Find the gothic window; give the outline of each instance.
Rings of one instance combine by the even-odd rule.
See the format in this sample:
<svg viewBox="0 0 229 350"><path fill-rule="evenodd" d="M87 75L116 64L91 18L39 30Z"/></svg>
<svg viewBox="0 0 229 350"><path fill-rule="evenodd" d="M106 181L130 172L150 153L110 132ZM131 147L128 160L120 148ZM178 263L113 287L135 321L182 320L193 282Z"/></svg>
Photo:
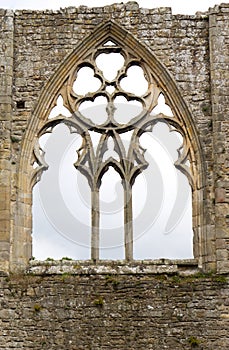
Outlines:
<svg viewBox="0 0 229 350"><path fill-rule="evenodd" d="M100 247L101 241L105 240L101 224L101 192L108 174L119 178L119 193L123 193L123 224L124 258L128 261L133 260L135 250L134 243L136 232L134 228L135 221L133 215L138 199L135 190L140 178L150 167L150 161L147 155L148 148L155 147L143 137L153 132L157 132L158 124L165 126L157 134L163 133L164 140L171 131L176 134L177 150L174 156L174 166L180 173L179 177L184 174L191 188L193 184L192 168L189 162L190 146L182 122L176 112L170 108L165 92L158 85L150 68L144 60L133 51L122 47L118 41L112 39L103 42L93 49L86 53L70 72L57 93L49 109L47 118L39 133L38 138L34 151L34 184L39 180L43 171L48 169L48 164L42 145L42 139L47 133L51 133L60 125L67 126L71 134L77 134L79 143L76 147L76 158L74 164L75 170L81 173L83 178L87 181L90 190L87 194L91 198L91 221L90 240L90 256L93 261L99 260L101 256ZM167 145L168 151L171 145L168 141ZM150 182L154 181L152 176ZM103 60L107 61L106 66ZM163 104L163 108L158 108Z"/></svg>

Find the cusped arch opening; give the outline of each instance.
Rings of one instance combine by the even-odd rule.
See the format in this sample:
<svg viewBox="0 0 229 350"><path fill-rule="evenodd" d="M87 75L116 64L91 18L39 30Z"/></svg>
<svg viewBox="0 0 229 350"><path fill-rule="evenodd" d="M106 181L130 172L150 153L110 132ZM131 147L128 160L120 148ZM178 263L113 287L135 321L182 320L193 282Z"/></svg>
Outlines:
<svg viewBox="0 0 229 350"><path fill-rule="evenodd" d="M140 43L128 32L123 28L114 22L109 21L97 28L94 32L81 42L77 46L69 56L65 59L44 88L42 92L26 131L21 153L19 169L18 186L18 213L22 210L25 204L22 199L25 194L31 197L32 187L34 183L31 179L34 178L34 170L32 167L32 157L37 136L47 121L51 110L54 108L57 102L57 97L61 95L64 100L63 106L68 108L72 115L77 115L77 110L78 104L74 105L70 99L65 96L69 93L69 86L67 82L71 81L73 83L75 76L71 74L74 70L76 66L82 66L86 61L90 62L89 56L96 46L100 53L108 52L110 47L112 47L112 52L119 52L120 47L127 52L131 53L131 57L139 57L144 62L149 79L149 83L150 89L154 88L155 94L149 104L146 100L146 106L156 106L157 99L160 93L163 92L166 104L169 105L177 119L177 125L183 130L185 139L188 145L188 153L193 182L192 195L192 200L195 205L195 210L193 218L194 242L194 256L199 259L201 265L201 256L205 254L204 249L204 229L203 208L201 200L203 187L204 187L202 154L198 136L191 115L183 98L175 82L167 70L163 65L147 47ZM82 134L88 129L84 121L76 125ZM22 253L22 260L25 265L30 257L30 249L27 249L27 253ZM18 260L18 251L13 249L14 254L12 260L14 264ZM26 238L29 246L31 241L30 237L31 229L27 230ZM31 200L25 214L31 216ZM17 231L17 227L15 227L15 237L22 234L22 230ZM184 169L183 163L177 165ZM89 129L93 130L94 126L92 125ZM132 59L135 64L137 59ZM114 82L109 85L114 87ZM169 116L166 121L170 122ZM107 83L103 80L102 84ZM23 179L26 175L26 181ZM59 119L63 118L59 115Z"/></svg>

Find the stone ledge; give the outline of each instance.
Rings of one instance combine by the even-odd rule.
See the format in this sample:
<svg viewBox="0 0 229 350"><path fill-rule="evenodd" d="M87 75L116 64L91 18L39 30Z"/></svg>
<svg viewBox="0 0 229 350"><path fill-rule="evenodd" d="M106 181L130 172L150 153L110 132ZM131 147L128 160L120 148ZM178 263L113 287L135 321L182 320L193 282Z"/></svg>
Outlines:
<svg viewBox="0 0 229 350"><path fill-rule="evenodd" d="M192 275L197 273L200 271L197 260L193 259L181 260L167 260L169 259L152 260L136 261L129 263L122 261L103 261L93 264L92 261L84 261L63 259L61 260L31 261L26 272L38 275L51 275L67 273L75 275L117 274L123 275L140 274L167 274Z"/></svg>

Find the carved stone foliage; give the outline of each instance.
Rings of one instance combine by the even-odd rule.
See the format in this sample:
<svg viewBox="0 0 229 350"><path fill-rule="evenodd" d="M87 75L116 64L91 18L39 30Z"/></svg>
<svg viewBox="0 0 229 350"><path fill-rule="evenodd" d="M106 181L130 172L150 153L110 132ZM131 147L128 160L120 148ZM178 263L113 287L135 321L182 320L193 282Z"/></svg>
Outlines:
<svg viewBox="0 0 229 350"><path fill-rule="evenodd" d="M146 150L141 147L140 139L142 134L151 131L158 122L167 123L171 131L178 131L183 136L183 144L178 151L178 158L174 165L187 176L191 185L193 181L190 169L187 163L189 157L190 147L182 122L176 115L174 110L170 116L157 109L159 96L164 95L166 105L168 105L164 93L157 83L150 68L142 58L137 56L135 52L122 46L120 42L112 38L109 40L105 40L84 54L71 70L56 95L55 99L49 109L46 120L41 129L34 150L34 173L33 180L34 184L40 179L42 172L48 168L44 157L45 155L39 144L39 138L46 133L50 133L56 125L63 123L69 127L70 132L78 133L82 138L82 143L80 149L76 150L78 158L74 165L87 179L92 192L91 209L91 227L92 231L91 246L91 256L94 261L99 260L99 191L103 175L111 166L118 172L122 180L124 195L124 222L125 244L125 255L127 260L133 260L132 196L132 187L136 178L148 165L144 155ZM82 108L84 103L90 101L93 105L100 96L105 102L105 118L97 119L92 110L86 116ZM99 63L102 56L110 57L115 54L119 56L123 63L111 77ZM136 103L140 106L132 116L123 114L121 119L116 117L117 108L120 97L127 103ZM145 91L139 94L131 85L127 86L124 82L129 79L132 69L138 67L139 75L132 81L132 85L138 85L140 77L144 81ZM86 67L91 73L91 80L82 88L81 74ZM121 135L131 131L132 135L127 149ZM100 135L97 147L92 142L91 131ZM104 157L112 140L114 156Z"/></svg>

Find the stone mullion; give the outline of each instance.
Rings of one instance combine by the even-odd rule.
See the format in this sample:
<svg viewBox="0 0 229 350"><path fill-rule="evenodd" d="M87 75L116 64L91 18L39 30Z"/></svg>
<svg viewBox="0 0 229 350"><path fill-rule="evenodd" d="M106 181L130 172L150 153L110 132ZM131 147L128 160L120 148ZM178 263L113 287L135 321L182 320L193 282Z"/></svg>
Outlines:
<svg viewBox="0 0 229 350"><path fill-rule="evenodd" d="M91 259L95 262L99 260L99 232L100 216L99 193L99 189L94 187L91 191Z"/></svg>
<svg viewBox="0 0 229 350"><path fill-rule="evenodd" d="M133 260L133 226L132 199L132 188L130 184L127 180L123 180L124 194L124 226L125 246L125 258L128 262L129 261Z"/></svg>

